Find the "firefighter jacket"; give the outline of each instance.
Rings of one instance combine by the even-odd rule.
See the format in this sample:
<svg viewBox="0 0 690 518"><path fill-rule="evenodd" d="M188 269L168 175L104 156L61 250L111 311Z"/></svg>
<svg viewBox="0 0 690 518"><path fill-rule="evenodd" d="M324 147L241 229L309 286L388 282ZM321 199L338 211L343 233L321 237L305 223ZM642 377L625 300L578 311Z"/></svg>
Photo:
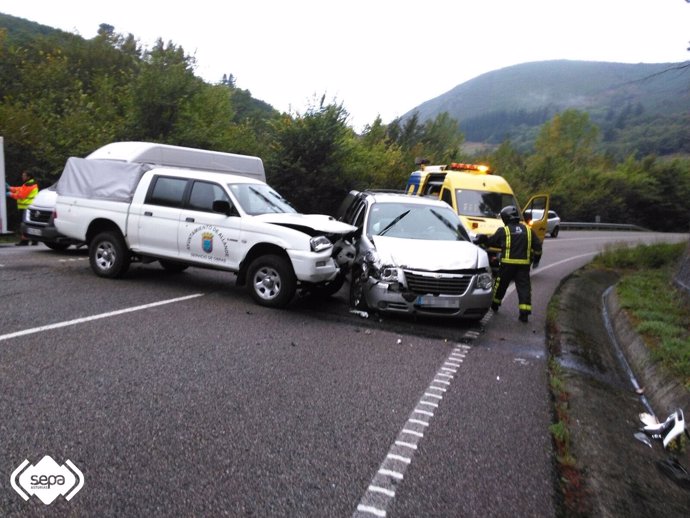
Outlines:
<svg viewBox="0 0 690 518"><path fill-rule="evenodd" d="M493 235L489 237L487 243L489 247L500 247L502 251L501 264L529 265L533 263L538 264L541 258L542 250L542 243L538 236L534 233L530 227L521 222L511 222L503 227L499 227Z"/></svg>
<svg viewBox="0 0 690 518"><path fill-rule="evenodd" d="M22 185L17 187L9 187L9 196L17 201L17 206L20 211L26 209L30 206L37 194L39 189L35 180L31 179Z"/></svg>

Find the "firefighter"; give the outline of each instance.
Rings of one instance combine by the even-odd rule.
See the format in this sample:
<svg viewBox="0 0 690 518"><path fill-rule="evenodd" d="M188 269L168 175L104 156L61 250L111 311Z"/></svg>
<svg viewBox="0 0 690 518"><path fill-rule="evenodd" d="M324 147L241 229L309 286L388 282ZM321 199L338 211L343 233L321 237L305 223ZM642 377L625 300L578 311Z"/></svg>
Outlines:
<svg viewBox="0 0 690 518"><path fill-rule="evenodd" d="M478 243L487 247L500 247L502 252L498 276L495 282L494 296L491 307L494 312L498 311L502 300L511 282L515 282L519 306L519 320L524 323L528 323L528 318L531 313L531 292L530 267L537 268L541 259L542 249L542 244L539 238L528 225L520 221L520 216L516 207L511 205L503 208L500 213L504 226L497 229L491 237L485 236Z"/></svg>

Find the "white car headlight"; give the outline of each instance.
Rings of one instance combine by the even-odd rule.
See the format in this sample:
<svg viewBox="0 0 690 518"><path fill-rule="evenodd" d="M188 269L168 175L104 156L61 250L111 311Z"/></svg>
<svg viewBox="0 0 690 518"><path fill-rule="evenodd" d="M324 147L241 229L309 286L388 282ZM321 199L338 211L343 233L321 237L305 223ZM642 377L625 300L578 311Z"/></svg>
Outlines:
<svg viewBox="0 0 690 518"><path fill-rule="evenodd" d="M388 282L397 282L399 278L398 273L398 268L392 266L386 265L382 265L378 270L378 275L380 280Z"/></svg>
<svg viewBox="0 0 690 518"><path fill-rule="evenodd" d="M493 279L490 273L485 272L478 275L477 282L477 287L480 289L487 290L492 288L493 284Z"/></svg>
<svg viewBox="0 0 690 518"><path fill-rule="evenodd" d="M397 282L399 279L399 269L395 266L382 263L375 251L369 249L365 256L365 262L368 267L370 276L378 280L388 282Z"/></svg>
<svg viewBox="0 0 690 518"><path fill-rule="evenodd" d="M333 246L329 239L324 236L315 236L310 239L310 247L313 252L321 252L330 248Z"/></svg>

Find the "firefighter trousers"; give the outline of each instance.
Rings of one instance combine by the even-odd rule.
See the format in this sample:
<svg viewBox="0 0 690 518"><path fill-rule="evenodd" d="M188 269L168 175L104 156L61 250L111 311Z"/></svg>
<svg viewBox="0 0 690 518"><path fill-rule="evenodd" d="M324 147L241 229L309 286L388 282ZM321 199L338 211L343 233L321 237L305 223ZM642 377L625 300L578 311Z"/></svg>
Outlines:
<svg viewBox="0 0 690 518"><path fill-rule="evenodd" d="M495 282L495 286L493 304L496 307L500 306L502 300L511 282L515 282L515 285L518 297L519 310L521 314L531 314L531 294L530 265L504 264L500 266L498 277Z"/></svg>

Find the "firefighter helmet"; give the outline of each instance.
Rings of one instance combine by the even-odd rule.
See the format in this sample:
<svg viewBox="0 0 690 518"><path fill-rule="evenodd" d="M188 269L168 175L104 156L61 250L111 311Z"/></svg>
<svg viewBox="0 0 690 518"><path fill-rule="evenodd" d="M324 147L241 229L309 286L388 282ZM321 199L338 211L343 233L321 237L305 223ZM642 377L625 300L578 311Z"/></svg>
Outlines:
<svg viewBox="0 0 690 518"><path fill-rule="evenodd" d="M508 224L510 222L514 222L519 221L520 218L519 213L516 207L512 205L510 205L503 208L500 213L501 219L503 220L504 224Z"/></svg>

